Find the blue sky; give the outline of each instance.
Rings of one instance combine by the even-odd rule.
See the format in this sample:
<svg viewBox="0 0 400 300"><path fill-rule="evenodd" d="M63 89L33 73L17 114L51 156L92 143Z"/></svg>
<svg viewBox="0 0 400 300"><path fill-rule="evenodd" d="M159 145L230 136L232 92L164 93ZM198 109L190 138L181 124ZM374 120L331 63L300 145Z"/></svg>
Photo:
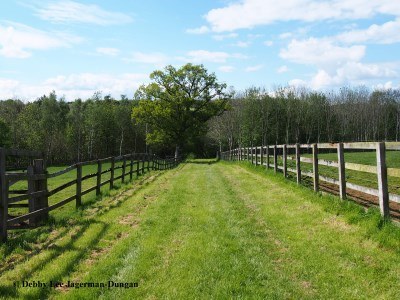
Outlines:
<svg viewBox="0 0 400 300"><path fill-rule="evenodd" d="M98 91L118 98L122 93L131 98L138 85L148 82L149 73L170 64L178 67L188 62L203 64L221 80L239 91L254 85L271 90L280 85L304 85L313 89L322 90L336 89L342 86L365 85L372 88L398 88L400 84L400 3L396 0L290 0L280 1L264 0L200 1L196 0L98 1L74 1L20 0L0 2L0 99L13 98L31 100L55 90L58 95L70 100L80 97L86 99Z"/></svg>

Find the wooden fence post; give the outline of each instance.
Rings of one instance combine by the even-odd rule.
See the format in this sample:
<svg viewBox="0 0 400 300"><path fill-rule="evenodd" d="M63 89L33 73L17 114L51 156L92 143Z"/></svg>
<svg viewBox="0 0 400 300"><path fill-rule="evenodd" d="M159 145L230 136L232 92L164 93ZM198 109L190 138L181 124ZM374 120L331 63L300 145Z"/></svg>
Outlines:
<svg viewBox="0 0 400 300"><path fill-rule="evenodd" d="M287 146L285 143L283 146L283 172L285 179L287 176Z"/></svg>
<svg viewBox="0 0 400 300"><path fill-rule="evenodd" d="M346 199L346 184L345 171L345 167L344 150L343 143L338 143L337 148L338 161L339 175L339 195L341 199Z"/></svg>
<svg viewBox="0 0 400 300"><path fill-rule="evenodd" d="M126 163L126 159L127 158L123 157L122 172L121 182L124 183L125 179Z"/></svg>
<svg viewBox="0 0 400 300"><path fill-rule="evenodd" d="M266 148L266 158L267 156L266 165L266 169L269 169L270 158L269 155L269 145L267 145Z"/></svg>
<svg viewBox="0 0 400 300"><path fill-rule="evenodd" d="M318 162L318 148L317 144L313 144L312 146L313 162L313 187L315 192L318 192L319 190L319 181Z"/></svg>
<svg viewBox="0 0 400 300"><path fill-rule="evenodd" d="M256 145L255 150L255 165L258 166L258 148Z"/></svg>
<svg viewBox="0 0 400 300"><path fill-rule="evenodd" d="M41 191L47 191L47 179L40 179L40 180L32 178L36 175L41 175L45 174L44 162L41 158L33 161L33 165L28 166L27 170L28 180L28 194L30 194ZM28 208L29 212L33 212L42 208L48 207L48 200L47 195L43 195L39 197L32 196L28 200ZM29 218L29 227L35 227L39 224L41 220L46 220L48 217L48 213L42 215Z"/></svg>
<svg viewBox="0 0 400 300"><path fill-rule="evenodd" d="M377 164L377 175L378 179L379 197L379 204L381 215L387 219L390 215L389 203L388 182L387 175L385 143L381 142L377 144L376 148Z"/></svg>
<svg viewBox="0 0 400 300"><path fill-rule="evenodd" d="M110 181L110 190L114 188L114 181L115 165L115 157L112 157L111 160Z"/></svg>
<svg viewBox="0 0 400 300"><path fill-rule="evenodd" d="M145 166L145 159L143 153L141 156L142 169L141 167L141 174L144 174Z"/></svg>
<svg viewBox="0 0 400 300"><path fill-rule="evenodd" d="M0 213L1 239L4 243L7 239L7 229L8 209L8 184L6 184L6 178L5 174L6 170L6 159L5 150L1 148L0 149L0 170L1 198L1 209Z"/></svg>
<svg viewBox="0 0 400 300"><path fill-rule="evenodd" d="M133 156L134 155L130 154L130 181L132 181L133 177Z"/></svg>
<svg viewBox="0 0 400 300"><path fill-rule="evenodd" d="M77 169L76 194L76 207L82 206L81 205L81 201L82 183L82 167L81 163L77 163Z"/></svg>
<svg viewBox="0 0 400 300"><path fill-rule="evenodd" d="M301 172L300 155L301 155L300 150L300 146L298 142L296 145L296 176L297 184L299 185L301 182Z"/></svg>
<svg viewBox="0 0 400 300"><path fill-rule="evenodd" d="M101 181L102 165L100 160L98 160L97 163L97 170L96 187L96 196L100 195L101 191Z"/></svg>
<svg viewBox="0 0 400 300"><path fill-rule="evenodd" d="M140 162L139 164L139 160L136 160L136 175L138 178L140 174L138 173L140 173L139 166Z"/></svg>
<svg viewBox="0 0 400 300"><path fill-rule="evenodd" d="M277 145L274 145L274 173L277 173L278 168L277 165Z"/></svg>
<svg viewBox="0 0 400 300"><path fill-rule="evenodd" d="M33 210L29 212L31 212L39 209L48 207L48 196L45 194L40 196L35 199L32 199L33 203L30 204ZM43 159L36 159L34 160L33 161L33 173L36 175L45 175L46 173L46 169L45 164ZM42 178L44 179L35 180L34 185L34 191L46 191L47 193L47 178ZM37 217L32 221L37 224L41 221L46 221L48 218L48 211L40 216Z"/></svg>
<svg viewBox="0 0 400 300"><path fill-rule="evenodd" d="M264 162L264 147L262 144L261 148L261 152L260 155L261 155L260 159L261 159L260 165L263 166Z"/></svg>

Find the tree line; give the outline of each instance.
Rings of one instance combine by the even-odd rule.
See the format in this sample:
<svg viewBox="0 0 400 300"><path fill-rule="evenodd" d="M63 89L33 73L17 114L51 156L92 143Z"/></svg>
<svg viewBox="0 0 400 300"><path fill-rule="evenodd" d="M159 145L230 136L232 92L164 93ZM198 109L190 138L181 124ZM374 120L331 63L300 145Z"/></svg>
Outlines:
<svg viewBox="0 0 400 300"><path fill-rule="evenodd" d="M371 90L365 87L345 87L338 90L324 93L310 90L306 88L289 86L287 87L280 87L271 92L261 88L250 88L236 95L230 102L231 109L221 115L210 120L208 136L220 150L227 150L242 146L324 142L393 141L400 141L400 90L396 89L382 90Z"/></svg>
<svg viewBox="0 0 400 300"><path fill-rule="evenodd" d="M11 99L0 101L0 146L9 148L26 149L42 151L50 164L82 161L135 152L146 152L145 131L144 126L133 124L131 117L131 112L137 101L128 99L123 95L117 100L108 95L103 97L100 92L96 92L91 98L84 101L77 99L72 102L66 102L63 97L57 97L56 93L52 92L48 95L44 95L35 101L26 103L19 100Z"/></svg>
<svg viewBox="0 0 400 300"><path fill-rule="evenodd" d="M326 142L389 141L400 141L400 89L372 90L365 87L345 87L335 91L325 92L314 91L303 87L278 87L271 91L255 87L239 92L228 90L225 83L220 83L214 73L210 73L201 65L188 64L178 69L168 66L150 74L150 84L141 86L132 100L123 95L118 100L97 91L90 99L68 102L54 92L27 103L14 99L0 101L0 147L36 150L42 151L50 164L82 161L128 153L152 152L164 156L193 153L200 158L214 156L217 151L229 150L241 146Z"/></svg>

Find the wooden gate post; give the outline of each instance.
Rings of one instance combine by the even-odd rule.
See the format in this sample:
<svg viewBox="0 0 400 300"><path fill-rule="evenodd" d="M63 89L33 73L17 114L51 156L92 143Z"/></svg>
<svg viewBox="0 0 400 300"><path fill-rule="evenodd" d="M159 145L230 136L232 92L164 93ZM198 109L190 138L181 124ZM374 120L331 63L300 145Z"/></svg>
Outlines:
<svg viewBox="0 0 400 300"><path fill-rule="evenodd" d="M339 177L339 194L341 199L346 199L346 186L345 169L344 150L343 143L338 143L337 148L338 159Z"/></svg>
<svg viewBox="0 0 400 300"><path fill-rule="evenodd" d="M6 178L5 174L6 170L6 159L5 150L2 148L0 148L0 175L1 195L0 193L1 201L0 217L1 235L1 239L4 243L7 239L7 229L8 209L8 198L7 200L8 192L8 188L6 184Z"/></svg>
<svg viewBox="0 0 400 300"><path fill-rule="evenodd" d="M318 149L317 144L313 144L312 146L313 162L313 187L315 192L318 192L319 190L319 181L318 162Z"/></svg>
<svg viewBox="0 0 400 300"><path fill-rule="evenodd" d="M387 173L386 160L385 145L384 141L379 143L378 142L376 147L377 165L378 186L379 190L379 204L381 215L386 218L390 217L389 202L388 184Z"/></svg>
<svg viewBox="0 0 400 300"><path fill-rule="evenodd" d="M296 145L296 176L297 184L299 185L301 182L301 172L300 155L301 155L300 150L300 146L298 142Z"/></svg>

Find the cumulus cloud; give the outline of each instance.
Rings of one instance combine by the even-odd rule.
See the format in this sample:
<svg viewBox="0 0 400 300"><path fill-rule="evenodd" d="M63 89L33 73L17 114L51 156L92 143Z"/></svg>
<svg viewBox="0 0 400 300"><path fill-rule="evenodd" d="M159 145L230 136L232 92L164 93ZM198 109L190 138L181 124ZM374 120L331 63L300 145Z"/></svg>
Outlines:
<svg viewBox="0 0 400 300"><path fill-rule="evenodd" d="M106 10L94 4L85 4L73 1L65 1L59 1L33 6L36 15L40 18L44 20L56 23L85 23L99 25L126 24L134 21L129 15L119 12L114 12Z"/></svg>
<svg viewBox="0 0 400 300"><path fill-rule="evenodd" d="M367 1L357 0L330 0L326 1L310 0L288 0L279 2L271 0L243 0L231 3L224 7L210 10L205 17L213 31L217 32L230 31L246 28L252 28L259 25L267 25L275 22L288 21L300 21L311 22L324 20L359 19L367 18L379 14L383 14L400 16L400 7L396 1L390 0L371 0Z"/></svg>
<svg viewBox="0 0 400 300"><path fill-rule="evenodd" d="M65 33L59 32L47 32L30 27L23 24L10 22L6 23L0 24L0 55L11 58L29 58L32 54L31 50L45 50L53 48L68 47L73 44L81 42L82 38Z"/></svg>
<svg viewBox="0 0 400 300"><path fill-rule="evenodd" d="M105 94L110 94L114 97L118 97L122 94L132 96L135 89L148 79L148 74L127 73L123 74L118 74L78 73L80 74L61 75L47 79L37 84L27 84L20 81L12 80L4 78L0 78L0 99L17 98L30 101L35 99L54 90L56 91L57 95L64 96L69 101L79 98L86 99L92 96L94 92L101 91Z"/></svg>
<svg viewBox="0 0 400 300"><path fill-rule="evenodd" d="M326 39L309 38L305 40L292 40L286 48L280 51L280 57L289 61L301 64L307 64L321 66L337 66L350 61L359 61L365 56L365 46L361 45L347 46L339 46L334 44L332 40Z"/></svg>
<svg viewBox="0 0 400 300"><path fill-rule="evenodd" d="M340 34L335 37L335 39L341 42L350 44L357 43L362 43L366 42L382 44L390 44L400 42L400 18L395 19L397 20L387 22L381 25L374 24L366 29L351 30Z"/></svg>

